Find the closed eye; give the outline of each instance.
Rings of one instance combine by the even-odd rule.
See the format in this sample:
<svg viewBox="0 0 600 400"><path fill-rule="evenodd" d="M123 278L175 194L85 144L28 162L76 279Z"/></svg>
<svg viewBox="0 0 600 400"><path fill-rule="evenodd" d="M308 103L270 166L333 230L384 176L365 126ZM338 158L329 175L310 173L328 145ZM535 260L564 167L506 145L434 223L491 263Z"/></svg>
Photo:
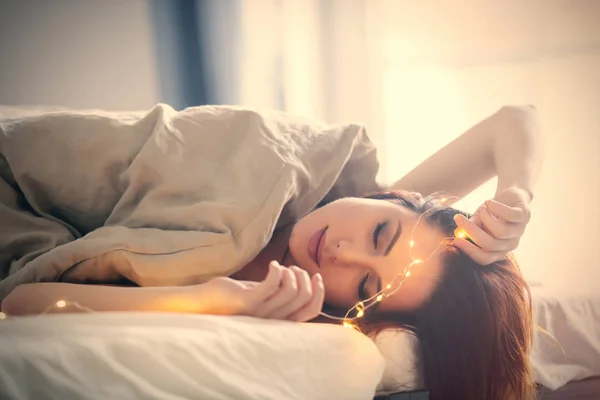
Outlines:
<svg viewBox="0 0 600 400"><path fill-rule="evenodd" d="M379 237L388 225L387 221L382 223L378 223L373 233L373 239L374 249L377 249L379 240Z"/></svg>
<svg viewBox="0 0 600 400"><path fill-rule="evenodd" d="M367 273L362 279L359 284L358 289L358 297L359 301L365 301L368 297L367 293L366 292L366 285L368 281L369 277L369 273Z"/></svg>

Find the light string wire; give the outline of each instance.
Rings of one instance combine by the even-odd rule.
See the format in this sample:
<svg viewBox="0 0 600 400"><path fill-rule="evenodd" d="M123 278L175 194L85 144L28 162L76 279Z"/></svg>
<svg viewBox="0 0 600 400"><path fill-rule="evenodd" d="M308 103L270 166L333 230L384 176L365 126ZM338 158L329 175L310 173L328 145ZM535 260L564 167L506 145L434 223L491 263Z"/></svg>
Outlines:
<svg viewBox="0 0 600 400"><path fill-rule="evenodd" d="M424 260L415 258L413 253L415 233L421 221L428 213L432 213L440 210L439 204L420 214L411 232L411 236L409 244L409 254L411 262L404 267L403 271L394 276L391 282L387 284L384 288L367 299L358 302L345 313L344 317L335 316L321 311L319 315L333 320L342 321L344 327L358 329L358 327L352 323L360 318L364 317L366 310L383 301L383 299L397 293L401 288L406 279L410 277L412 268L419 264L423 264L430 260L439 250L443 244L454 240L454 238L466 238L467 234L463 229L457 228L454 232L454 236L444 237L437 246ZM462 199L454 195L440 198L439 203L445 206L449 200L454 200L458 201ZM438 192L431 195L434 197L443 193ZM352 311L356 311L355 315L351 317Z"/></svg>
<svg viewBox="0 0 600 400"><path fill-rule="evenodd" d="M62 300L58 300L46 308L40 313L35 315L43 315L47 314L56 309L65 309L68 307L72 307L84 312L91 313L96 313L98 312L88 307L86 307L75 301ZM0 312L0 320L5 320L8 316L5 312Z"/></svg>
<svg viewBox="0 0 600 400"><path fill-rule="evenodd" d="M59 300L53 304L48 307L43 311L39 314L42 315L47 314L55 309L64 309L68 307L73 307L79 310L90 313L96 313L96 311L88 307L86 307L75 301Z"/></svg>

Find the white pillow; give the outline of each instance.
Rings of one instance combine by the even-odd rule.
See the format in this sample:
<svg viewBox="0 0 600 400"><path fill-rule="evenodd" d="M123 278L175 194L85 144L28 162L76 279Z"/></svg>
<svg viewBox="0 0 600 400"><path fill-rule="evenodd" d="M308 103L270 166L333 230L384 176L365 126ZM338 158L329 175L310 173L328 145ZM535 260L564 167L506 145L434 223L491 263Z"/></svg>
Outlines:
<svg viewBox="0 0 600 400"><path fill-rule="evenodd" d="M386 329L377 334L373 339L379 350L385 360L385 367L381 382L378 388L378 392L399 392L423 389L423 385L417 369L417 348L418 340L416 336L402 329Z"/></svg>
<svg viewBox="0 0 600 400"><path fill-rule="evenodd" d="M133 313L100 313L52 315L6 319L0 322L0 398L5 399L120 399L124 398L163 399L197 398L202 399L372 399L383 372L384 361L371 340L356 331L328 324L304 324L240 317L224 317L200 315Z"/></svg>

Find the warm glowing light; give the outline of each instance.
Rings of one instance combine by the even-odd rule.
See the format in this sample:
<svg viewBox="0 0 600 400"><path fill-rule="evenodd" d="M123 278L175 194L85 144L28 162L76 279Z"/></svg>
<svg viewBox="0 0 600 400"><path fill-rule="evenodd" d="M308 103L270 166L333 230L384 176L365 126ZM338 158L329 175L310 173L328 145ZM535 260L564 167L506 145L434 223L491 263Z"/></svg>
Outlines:
<svg viewBox="0 0 600 400"><path fill-rule="evenodd" d="M66 302L64 300L61 300L57 301L56 305L58 308L62 308L66 307Z"/></svg>
<svg viewBox="0 0 600 400"><path fill-rule="evenodd" d="M461 229L457 229L455 232L455 236L458 238L464 239L467 236L465 231Z"/></svg>
<svg viewBox="0 0 600 400"><path fill-rule="evenodd" d="M414 265L418 264L423 263L423 261L418 259L414 260L412 264Z"/></svg>
<svg viewBox="0 0 600 400"><path fill-rule="evenodd" d="M410 247L414 247L414 242L412 239L410 242Z"/></svg>
<svg viewBox="0 0 600 400"><path fill-rule="evenodd" d="M359 310L356 317L359 318L360 318L364 316L364 312L363 310Z"/></svg>
<svg viewBox="0 0 600 400"><path fill-rule="evenodd" d="M449 199L445 197L441 199L441 202L444 203Z"/></svg>
<svg viewBox="0 0 600 400"><path fill-rule="evenodd" d="M343 324L344 327L349 328L354 328L354 325L346 321L344 321Z"/></svg>
<svg viewBox="0 0 600 400"><path fill-rule="evenodd" d="M381 294L377 296L376 301L382 301L383 297L383 295ZM389 286L391 287L392 286L388 285Z"/></svg>
<svg viewBox="0 0 600 400"><path fill-rule="evenodd" d="M387 284L386 287L386 289L389 289L393 286L391 284Z"/></svg>
<svg viewBox="0 0 600 400"><path fill-rule="evenodd" d="M0 312L0 320L3 320L7 318L7 316L4 312Z"/></svg>
<svg viewBox="0 0 600 400"><path fill-rule="evenodd" d="M405 275L405 277L408 277L406 278L410 277L411 273L412 272L408 271L407 272Z"/></svg>

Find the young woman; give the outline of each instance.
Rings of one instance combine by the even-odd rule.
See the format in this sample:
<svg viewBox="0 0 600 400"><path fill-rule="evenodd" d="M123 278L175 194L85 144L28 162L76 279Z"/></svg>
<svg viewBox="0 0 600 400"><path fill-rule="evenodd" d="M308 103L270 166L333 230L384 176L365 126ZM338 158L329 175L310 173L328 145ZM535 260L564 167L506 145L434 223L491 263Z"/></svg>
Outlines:
<svg viewBox="0 0 600 400"><path fill-rule="evenodd" d="M432 399L522 399L532 396L532 383L528 361L532 330L531 310L528 288L510 251L516 248L529 220L533 184L541 164L540 137L533 107L505 107L475 126L420 165L388 190L358 198L343 198L321 206L299 220L276 231L269 243L255 259L230 277L215 278L203 284L178 287L128 287L48 283L34 283L17 286L2 302L3 311L9 314L36 314L63 297L95 310L172 311L230 315L243 315L299 321L313 320L325 307L329 313L342 315L358 302L372 298L398 279L404 268L416 259L426 261L411 268L399 290L384 292L387 296L357 321L365 331L372 332L387 326L403 326L419 335L421 373ZM440 191L462 197L496 174L498 178L497 194L470 217L427 195ZM461 228L469 238L454 237L455 228Z"/></svg>

